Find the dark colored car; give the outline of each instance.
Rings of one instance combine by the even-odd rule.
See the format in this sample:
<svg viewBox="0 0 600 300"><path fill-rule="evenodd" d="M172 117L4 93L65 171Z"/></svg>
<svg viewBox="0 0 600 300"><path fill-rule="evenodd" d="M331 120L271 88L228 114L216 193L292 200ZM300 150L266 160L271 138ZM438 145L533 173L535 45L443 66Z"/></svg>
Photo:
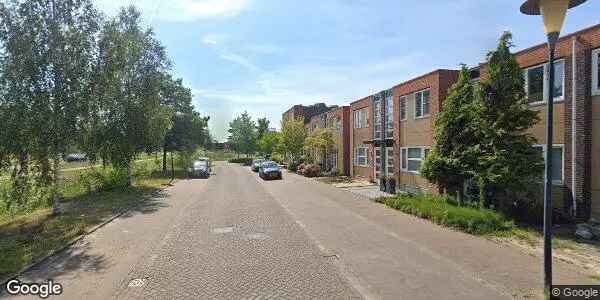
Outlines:
<svg viewBox="0 0 600 300"><path fill-rule="evenodd" d="M266 161L261 164L259 168L259 176L263 179L282 179L282 170L280 166L276 163L272 161Z"/></svg>
<svg viewBox="0 0 600 300"><path fill-rule="evenodd" d="M76 153L72 153L74 154L69 154L65 156L64 160L67 162L84 161L88 160L85 154Z"/></svg>
<svg viewBox="0 0 600 300"><path fill-rule="evenodd" d="M188 169L188 176L191 178L209 178L210 174L210 167L208 161L204 160L198 160L193 162L192 166Z"/></svg>
<svg viewBox="0 0 600 300"><path fill-rule="evenodd" d="M261 164L266 161L263 159L256 159L252 161L251 168L252 171L257 172L259 171L260 164Z"/></svg>

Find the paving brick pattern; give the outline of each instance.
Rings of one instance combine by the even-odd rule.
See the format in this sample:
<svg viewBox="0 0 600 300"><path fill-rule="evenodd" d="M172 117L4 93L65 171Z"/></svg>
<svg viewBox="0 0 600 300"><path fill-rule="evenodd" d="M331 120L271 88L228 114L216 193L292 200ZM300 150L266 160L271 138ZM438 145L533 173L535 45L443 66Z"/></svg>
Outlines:
<svg viewBox="0 0 600 300"><path fill-rule="evenodd" d="M203 194L164 238L152 253L141 261L130 274L116 297L120 299L336 299L359 299L359 295L340 274L336 262L320 251L302 229L244 168L221 166Z"/></svg>

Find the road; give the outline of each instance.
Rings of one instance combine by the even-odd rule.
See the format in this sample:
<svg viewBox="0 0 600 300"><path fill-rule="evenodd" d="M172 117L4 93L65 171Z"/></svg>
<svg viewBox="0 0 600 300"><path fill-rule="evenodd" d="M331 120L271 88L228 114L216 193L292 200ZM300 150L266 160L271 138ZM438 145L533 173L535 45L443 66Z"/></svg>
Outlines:
<svg viewBox="0 0 600 300"><path fill-rule="evenodd" d="M387 208L342 190L292 174L285 174L282 181L263 181L246 167L219 162L211 179L181 181L141 207L115 220L71 247L23 275L20 279L25 282L40 282L50 278L63 285L64 293L58 298L69 299L373 299L506 299L536 296L541 280L540 259L484 239L449 230ZM568 264L555 263L555 283L581 283L585 278Z"/></svg>

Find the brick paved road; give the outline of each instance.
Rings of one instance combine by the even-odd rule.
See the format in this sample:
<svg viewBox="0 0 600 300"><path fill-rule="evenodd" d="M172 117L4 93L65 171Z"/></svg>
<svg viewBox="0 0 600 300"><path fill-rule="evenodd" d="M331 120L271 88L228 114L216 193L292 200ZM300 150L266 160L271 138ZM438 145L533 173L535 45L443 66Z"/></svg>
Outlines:
<svg viewBox="0 0 600 300"><path fill-rule="evenodd" d="M84 239L69 250L58 255L23 276L22 281L40 281L51 278L64 285L63 299L351 299L357 298L380 299L503 299L529 297L536 294L541 278L540 260L486 240L445 229L366 200L354 194L292 174L285 174L282 181L262 181L246 167L221 163L216 167L216 175L207 180L185 180L167 190L164 197L148 202L146 206L118 219ZM555 263L556 283L583 283L585 278L566 264Z"/></svg>

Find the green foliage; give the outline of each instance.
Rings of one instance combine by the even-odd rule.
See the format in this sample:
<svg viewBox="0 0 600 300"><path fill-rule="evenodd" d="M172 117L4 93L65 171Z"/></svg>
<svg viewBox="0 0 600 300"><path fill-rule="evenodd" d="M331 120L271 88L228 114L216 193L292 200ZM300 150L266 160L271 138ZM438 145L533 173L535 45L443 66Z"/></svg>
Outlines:
<svg viewBox="0 0 600 300"><path fill-rule="evenodd" d="M310 135L306 138L304 147L310 152L311 150L317 153L323 157L334 148L335 142L333 139L333 133L331 129L327 128L318 128Z"/></svg>
<svg viewBox="0 0 600 300"><path fill-rule="evenodd" d="M238 153L244 153L247 155L253 154L256 149L257 134L255 122L251 119L250 115L246 111L243 114L235 118L229 125L230 127L228 131L230 135L229 134L228 140L231 145L233 150Z"/></svg>
<svg viewBox="0 0 600 300"><path fill-rule="evenodd" d="M436 121L435 139L436 143L423 164L421 174L424 178L445 188L459 191L459 202L462 202L462 187L465 181L473 176L479 156L479 136L480 128L479 115L480 109L475 97L475 86L470 81L469 70L463 65L456 83L450 88L448 96L444 102L442 109Z"/></svg>
<svg viewBox="0 0 600 300"><path fill-rule="evenodd" d="M206 143L209 135L207 129L208 118L201 117L191 106L191 91L183 86L181 79L174 80L169 74L170 64L164 48L151 30L142 28L140 13L133 7L123 8L116 17L105 20L93 5L91 0L62 1L32 0L28 1L12 1L0 4L0 120L0 173L8 169L11 182L7 199L20 209L44 206L48 198L60 191L65 179L59 178L61 157L76 148L85 153L92 162L102 159L104 164L111 164L117 169L127 168L130 175L132 161L143 152L151 153L163 148L168 132L174 127L177 142L169 143L177 151L188 150Z"/></svg>
<svg viewBox="0 0 600 300"><path fill-rule="evenodd" d="M512 192L523 191L527 186L537 184L543 171L543 156L532 147L536 142L532 134L526 131L539 121L536 111L530 110L524 91L524 82L522 71L513 55L510 51L512 34L505 32L500 39L497 49L489 53L487 57L487 71L488 75L481 85L478 96L481 107L480 125L481 129L478 165L474 177L479 184L483 200L485 195L484 190L489 185L506 188Z"/></svg>
<svg viewBox="0 0 600 300"><path fill-rule="evenodd" d="M244 157L242 158L234 158L229 160L228 162L232 163L236 163L245 165L249 165L251 164L253 159L249 157Z"/></svg>
<svg viewBox="0 0 600 300"><path fill-rule="evenodd" d="M282 121L281 144L281 149L284 154L288 155L288 159L292 162L297 161L302 154L303 149L307 135L306 131L304 127L304 119L301 117L294 119L286 119Z"/></svg>
<svg viewBox="0 0 600 300"><path fill-rule="evenodd" d="M281 142L281 134L277 132L268 132L263 135L261 139L259 139L257 144L258 146L258 150L262 153L267 157L271 157L272 155L277 149Z"/></svg>
<svg viewBox="0 0 600 300"><path fill-rule="evenodd" d="M257 124L256 128L257 132L257 140L260 140L268 131L270 122L266 117L264 118L258 118L257 120Z"/></svg>
<svg viewBox="0 0 600 300"><path fill-rule="evenodd" d="M421 194L416 195L400 194L392 198L380 198L377 201L395 209L426 219L430 220L435 223L446 226L469 233L478 235L495 234L510 231L515 228L514 222L508 220L501 214L495 211L487 209L482 209L457 205L445 197L432 196Z"/></svg>

